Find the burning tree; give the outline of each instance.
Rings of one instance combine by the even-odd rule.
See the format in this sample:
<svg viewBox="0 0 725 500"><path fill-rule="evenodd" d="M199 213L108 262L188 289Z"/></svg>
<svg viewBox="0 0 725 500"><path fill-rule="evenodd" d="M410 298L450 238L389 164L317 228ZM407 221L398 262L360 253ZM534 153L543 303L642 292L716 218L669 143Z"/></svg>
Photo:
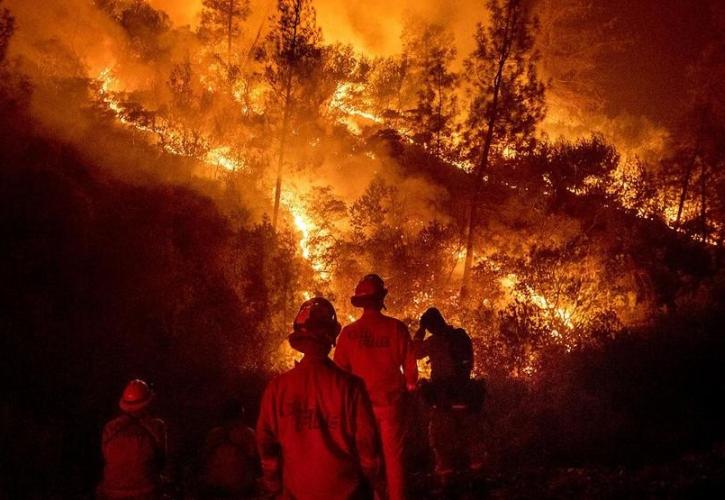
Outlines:
<svg viewBox="0 0 725 500"><path fill-rule="evenodd" d="M232 58L233 43L238 39L242 32L242 24L247 18L250 12L249 0L203 0L203 7L199 32L202 38L214 45L224 42L226 46L225 62L227 77L231 84L239 70L234 64Z"/></svg>
<svg viewBox="0 0 725 500"><path fill-rule="evenodd" d="M315 11L309 0L278 0L278 13L273 18L273 29L267 34L265 51L261 56L265 62L265 78L273 90L272 107L268 110L280 117L277 132L279 143L278 149L272 226L276 229L281 198L282 178L286 158L289 134L295 132L296 114L300 112L300 89L305 86L311 70L319 63L321 56L320 44L321 40L321 31L316 25Z"/></svg>
<svg viewBox="0 0 725 500"><path fill-rule="evenodd" d="M675 227L700 238L703 242L712 241L722 244L725 225L723 218L723 185L725 181L725 135L722 78L724 67L721 57L723 42L710 47L703 54L700 61L688 70L692 81L696 83L691 90L687 107L671 139L671 156L663 161L663 179L665 188L676 201L676 211L665 215Z"/></svg>
<svg viewBox="0 0 725 500"><path fill-rule="evenodd" d="M456 56L456 51L453 36L443 26L420 22L409 25L403 33L403 57L409 64L409 83L412 87L417 98L414 109L408 113L412 139L432 154L443 157L450 155L453 145L454 120L457 114L456 86L458 79L457 75L451 71L450 67Z"/></svg>
<svg viewBox="0 0 725 500"><path fill-rule="evenodd" d="M490 0L487 5L493 21L488 28L479 23L476 34L476 49L465 62L466 81L470 98L470 104L464 134L467 157L473 165L473 185L471 189L466 234L465 259L463 279L460 295L463 302L467 298L474 252L475 230L478 223L478 209L484 176L494 174L490 171L491 155L498 158L531 148L535 124L542 119L544 111L544 87L537 76L535 63L538 55L534 52L534 32L537 22L530 17L526 2L519 0Z"/></svg>

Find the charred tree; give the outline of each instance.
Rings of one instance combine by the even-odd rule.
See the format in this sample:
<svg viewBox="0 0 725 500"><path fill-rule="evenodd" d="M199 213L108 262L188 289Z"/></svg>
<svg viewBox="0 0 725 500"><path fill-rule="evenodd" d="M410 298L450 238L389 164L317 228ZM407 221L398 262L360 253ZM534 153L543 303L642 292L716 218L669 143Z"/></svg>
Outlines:
<svg viewBox="0 0 725 500"><path fill-rule="evenodd" d="M467 219L465 242L466 253L462 285L460 292L461 301L465 301L468 297L473 259L474 245L480 199L484 177L488 172L492 153L500 157L506 148L512 151L522 151L532 147L535 124L544 117L544 86L539 80L536 70L537 55L534 49L534 34L537 24L529 15L527 3L521 0L489 0L487 5L492 21L488 28L479 23L475 37L477 47L464 63L468 90L471 99L464 134L465 145L468 158L473 166L473 177Z"/></svg>

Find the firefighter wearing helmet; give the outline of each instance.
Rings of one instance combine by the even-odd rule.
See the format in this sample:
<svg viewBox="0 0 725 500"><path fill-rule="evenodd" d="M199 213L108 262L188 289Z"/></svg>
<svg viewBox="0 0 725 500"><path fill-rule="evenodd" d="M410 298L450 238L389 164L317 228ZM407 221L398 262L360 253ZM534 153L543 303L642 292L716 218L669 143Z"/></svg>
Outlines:
<svg viewBox="0 0 725 500"><path fill-rule="evenodd" d="M481 479L485 455L481 430L481 410L485 391L481 381L471 379L474 357L471 339L464 329L449 325L437 308L430 307L420 318L420 326L413 340L418 360L428 358L431 371L431 380L421 386L422 396L430 408L429 440L435 457L435 475L439 485L446 497L456 497L462 494L460 488L471 480ZM426 332L431 332L430 336L426 339Z"/></svg>
<svg viewBox="0 0 725 500"><path fill-rule="evenodd" d="M291 346L305 355L295 367L273 379L265 389L257 425L257 441L263 472L263 485L268 494L299 499L329 499L372 498L373 477L378 465L377 437L371 405L362 381L337 367L328 356L341 328L331 303L323 298L315 298L303 303L294 321L293 330L288 339Z"/></svg>
<svg viewBox="0 0 725 500"><path fill-rule="evenodd" d="M166 426L163 420L151 416L148 409L154 397L154 393L146 382L136 378L126 385L118 404L122 413L105 425L102 435L102 450L104 461L103 479L98 488L97 497L105 499L145 499L158 498L160 494L161 476L167 454L167 445Z"/></svg>
<svg viewBox="0 0 725 500"><path fill-rule="evenodd" d="M382 313L387 292L382 278L375 274L368 274L360 280L351 299L352 305L364 309L361 317L343 329L333 358L339 366L363 379L371 399L377 424L381 438L389 498L396 500L405 498L405 476L403 464L405 430L404 425L404 393L415 389L418 375L415 354L407 327L400 321Z"/></svg>

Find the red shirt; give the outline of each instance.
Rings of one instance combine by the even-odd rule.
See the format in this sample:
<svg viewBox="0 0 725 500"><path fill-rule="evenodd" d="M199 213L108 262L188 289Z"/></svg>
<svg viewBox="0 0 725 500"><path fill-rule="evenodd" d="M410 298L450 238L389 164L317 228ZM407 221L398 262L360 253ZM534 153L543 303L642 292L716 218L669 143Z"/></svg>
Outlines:
<svg viewBox="0 0 725 500"><path fill-rule="evenodd" d="M395 403L407 385L413 386L417 381L418 375L415 354L407 327L400 321L373 310L366 310L360 318L343 329L340 335L334 355L335 362L342 368L362 378L374 406L387 406Z"/></svg>
<svg viewBox="0 0 725 500"><path fill-rule="evenodd" d="M372 409L361 381L340 369L326 357L307 355L295 368L278 376L269 383L263 397L257 427L257 440L264 474L267 481L276 474L281 476L286 496L301 499L339 499L355 498L365 486L365 478L372 475L378 464L377 437Z"/></svg>
<svg viewBox="0 0 725 500"><path fill-rule="evenodd" d="M149 494L157 489L161 472L166 454L166 426L162 420L148 416L135 417L124 413L105 425L102 437L102 450L105 463L100 492L109 497L120 497Z"/></svg>

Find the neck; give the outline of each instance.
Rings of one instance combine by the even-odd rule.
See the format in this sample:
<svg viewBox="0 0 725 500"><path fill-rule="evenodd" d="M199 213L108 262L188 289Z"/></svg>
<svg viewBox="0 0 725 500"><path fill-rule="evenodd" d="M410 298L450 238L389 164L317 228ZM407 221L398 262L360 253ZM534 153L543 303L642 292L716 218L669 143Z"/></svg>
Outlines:
<svg viewBox="0 0 725 500"><path fill-rule="evenodd" d="M304 354L302 361L320 361L328 359L328 351L321 351L323 350L318 351L312 350L314 351L309 351Z"/></svg>

